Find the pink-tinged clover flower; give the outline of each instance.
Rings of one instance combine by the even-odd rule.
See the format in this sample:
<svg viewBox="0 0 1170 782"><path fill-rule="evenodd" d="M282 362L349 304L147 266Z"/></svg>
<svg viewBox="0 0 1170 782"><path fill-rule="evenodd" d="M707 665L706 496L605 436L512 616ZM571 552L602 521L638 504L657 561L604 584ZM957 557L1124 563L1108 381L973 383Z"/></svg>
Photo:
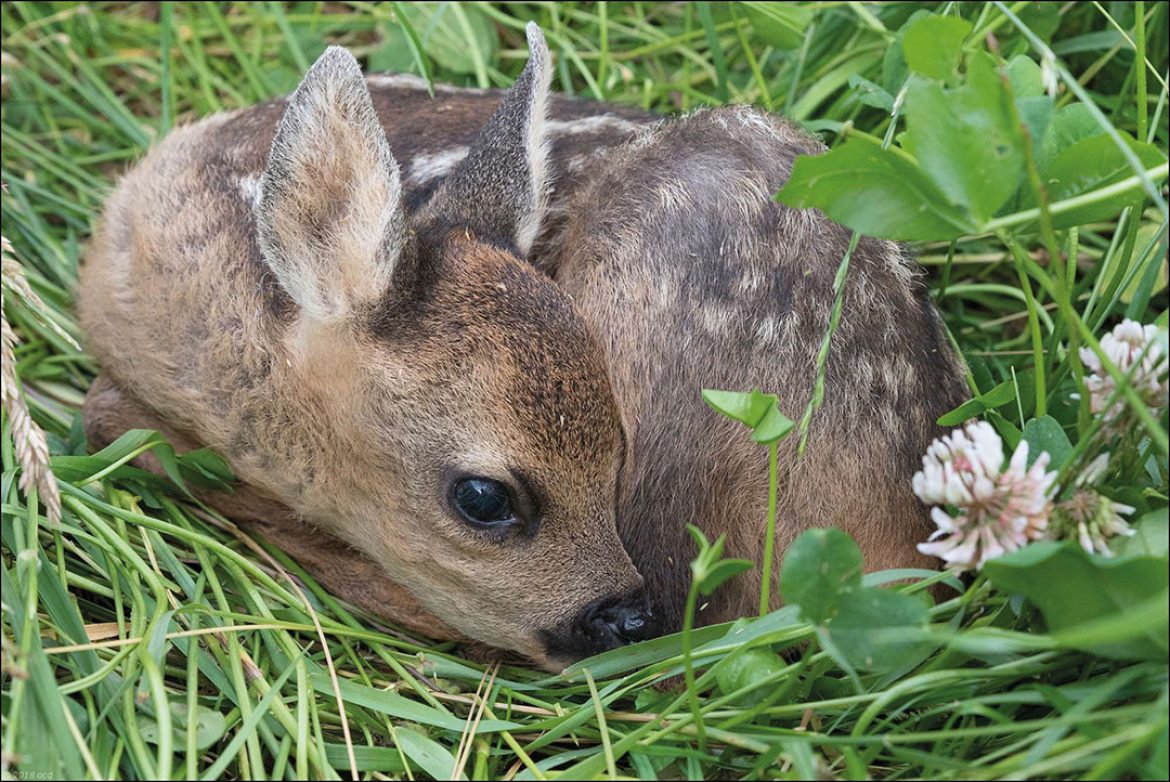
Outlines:
<svg viewBox="0 0 1170 782"><path fill-rule="evenodd" d="M1127 318L1099 341L1101 349L1123 376L1128 376L1131 385L1143 402L1153 409L1165 408L1170 387L1168 376L1170 360L1157 340L1158 328L1152 324L1144 326ZM1079 349L1082 361L1091 374L1085 378L1085 385L1090 395L1090 409L1095 414L1102 414L1106 423L1114 423L1123 412L1124 402L1119 399L1108 405L1118 387L1112 376L1105 370L1098 355L1086 346Z"/></svg>
<svg viewBox="0 0 1170 782"><path fill-rule="evenodd" d="M1050 455L1043 453L1028 467L1028 444L1022 440L1004 469L1003 441L989 423L979 421L934 440L923 459L923 467L912 479L913 490L924 503L933 505L932 518L938 529L919 549L923 553L941 558L956 570L979 569L989 560L1015 550L1043 536L1047 527L1057 474L1046 470ZM954 506L958 512L952 515L940 505Z"/></svg>

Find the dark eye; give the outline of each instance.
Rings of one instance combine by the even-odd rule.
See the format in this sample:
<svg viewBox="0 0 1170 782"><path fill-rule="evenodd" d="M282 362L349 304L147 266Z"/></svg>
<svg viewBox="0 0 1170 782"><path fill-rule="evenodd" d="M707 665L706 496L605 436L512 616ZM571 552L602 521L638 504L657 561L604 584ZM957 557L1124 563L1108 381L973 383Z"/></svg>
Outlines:
<svg viewBox="0 0 1170 782"><path fill-rule="evenodd" d="M466 478L458 481L453 485L451 492L451 502L456 511L468 522L473 525L494 527L514 523L516 519L507 487L499 481L485 478Z"/></svg>

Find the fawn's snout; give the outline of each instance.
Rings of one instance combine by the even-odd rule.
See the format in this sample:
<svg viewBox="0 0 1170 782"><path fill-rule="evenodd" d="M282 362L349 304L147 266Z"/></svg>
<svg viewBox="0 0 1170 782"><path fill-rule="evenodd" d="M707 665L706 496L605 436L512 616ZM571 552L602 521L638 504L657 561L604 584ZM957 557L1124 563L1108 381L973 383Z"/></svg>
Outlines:
<svg viewBox="0 0 1170 782"><path fill-rule="evenodd" d="M658 634L658 629L645 592L641 587L637 591L623 595L612 595L595 601L586 606L572 620L553 631L544 633L549 657L560 659L577 659L650 638Z"/></svg>
<svg viewBox="0 0 1170 782"><path fill-rule="evenodd" d="M653 618L643 594L631 600L623 601L613 605L594 605L588 607L576 621L577 630L582 636L607 648L643 640L651 636Z"/></svg>

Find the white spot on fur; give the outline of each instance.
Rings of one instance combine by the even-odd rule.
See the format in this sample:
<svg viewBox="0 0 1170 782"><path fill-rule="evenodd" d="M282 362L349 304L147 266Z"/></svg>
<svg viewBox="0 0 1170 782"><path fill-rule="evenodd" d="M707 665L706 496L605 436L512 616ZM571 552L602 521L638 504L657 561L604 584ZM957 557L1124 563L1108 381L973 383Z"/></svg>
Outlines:
<svg viewBox="0 0 1170 782"><path fill-rule="evenodd" d="M412 161L410 167L409 182L413 185L423 185L439 177L444 176L452 171L467 155L470 149L466 146L458 146L428 154L419 154Z"/></svg>
<svg viewBox="0 0 1170 782"><path fill-rule="evenodd" d="M679 288L677 280L671 277L662 277L658 279L654 289L656 300L656 305L663 310L668 310L676 306L678 298Z"/></svg>
<svg viewBox="0 0 1170 782"><path fill-rule="evenodd" d="M765 316L759 320L756 330L756 338L758 342L765 344L772 344L777 342L780 335L780 323L779 318L772 316Z"/></svg>
<svg viewBox="0 0 1170 782"><path fill-rule="evenodd" d="M583 134L609 130L635 132L642 128L643 124L634 122L612 114L601 114L573 120L551 120L547 122L547 129L550 134L559 136Z"/></svg>
<svg viewBox="0 0 1170 782"><path fill-rule="evenodd" d="M250 174L240 177L237 183L241 197L248 206L254 211L259 207L262 193L261 184L261 177L257 174Z"/></svg>
<svg viewBox="0 0 1170 782"><path fill-rule="evenodd" d="M725 305L708 302L701 305L699 313L703 325L707 332L717 337L727 337L729 332L733 317L733 311Z"/></svg>
<svg viewBox="0 0 1170 782"><path fill-rule="evenodd" d="M375 88L405 89L421 91L427 91L427 83L425 79L413 74L374 74L366 77L367 84ZM450 94L454 93L475 94L481 94L487 91L481 88L461 87L434 82L433 87L434 94Z"/></svg>

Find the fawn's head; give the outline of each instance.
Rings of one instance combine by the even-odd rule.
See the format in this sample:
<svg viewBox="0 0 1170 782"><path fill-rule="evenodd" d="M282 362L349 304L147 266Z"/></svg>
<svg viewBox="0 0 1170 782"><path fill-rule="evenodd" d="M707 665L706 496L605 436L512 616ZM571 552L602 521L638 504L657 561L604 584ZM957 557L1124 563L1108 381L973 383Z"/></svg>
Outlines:
<svg viewBox="0 0 1170 782"><path fill-rule="evenodd" d="M317 455L299 509L376 560L439 618L474 639L517 650L552 668L647 633L640 580L616 533L614 511L624 437L602 353L564 293L523 259L539 228L546 187L543 125L551 70L542 34L529 25L530 61L463 161L418 214L407 214L399 172L356 61L343 49L333 46L319 58L289 101L272 146L257 208L258 239L266 264L299 308L287 338L291 373Z"/></svg>

